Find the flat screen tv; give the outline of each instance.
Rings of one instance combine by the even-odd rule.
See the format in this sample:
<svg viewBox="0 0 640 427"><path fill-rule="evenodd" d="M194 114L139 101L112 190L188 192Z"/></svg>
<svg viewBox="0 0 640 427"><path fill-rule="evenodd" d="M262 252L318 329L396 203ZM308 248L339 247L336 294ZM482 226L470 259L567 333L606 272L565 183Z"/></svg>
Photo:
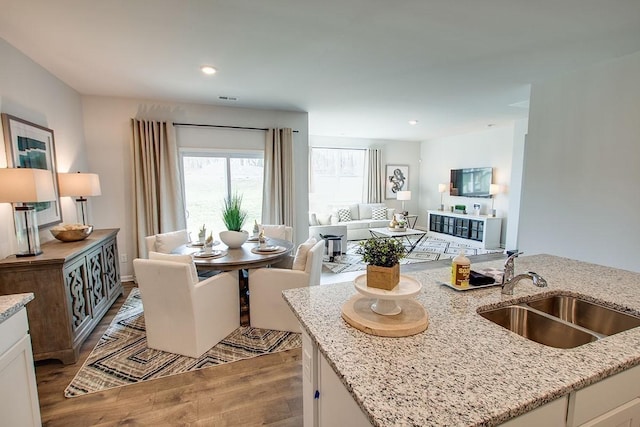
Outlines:
<svg viewBox="0 0 640 427"><path fill-rule="evenodd" d="M451 170L450 191L450 196L471 197L477 197L490 198L490 186L492 182L492 167L482 167L480 168L468 168Z"/></svg>

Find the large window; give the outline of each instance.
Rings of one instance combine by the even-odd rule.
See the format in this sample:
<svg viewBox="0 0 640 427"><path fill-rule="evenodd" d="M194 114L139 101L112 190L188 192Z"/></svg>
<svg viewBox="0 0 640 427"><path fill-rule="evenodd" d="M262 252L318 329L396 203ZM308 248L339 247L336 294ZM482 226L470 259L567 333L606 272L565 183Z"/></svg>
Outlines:
<svg viewBox="0 0 640 427"><path fill-rule="evenodd" d="M309 198L310 212L325 212L327 208L333 206L364 202L366 195L365 162L365 149L320 148L310 148L310 194Z"/></svg>
<svg viewBox="0 0 640 427"><path fill-rule="evenodd" d="M254 219L261 223L262 209L263 171L263 152L228 152L206 151L191 151L183 150L181 154L184 191L187 220L187 228L192 234L192 239L197 239L198 230L205 224L208 234L211 230L214 235L226 229L221 217L221 211L226 197L235 193L242 196L242 206L249 213L244 228L250 232Z"/></svg>

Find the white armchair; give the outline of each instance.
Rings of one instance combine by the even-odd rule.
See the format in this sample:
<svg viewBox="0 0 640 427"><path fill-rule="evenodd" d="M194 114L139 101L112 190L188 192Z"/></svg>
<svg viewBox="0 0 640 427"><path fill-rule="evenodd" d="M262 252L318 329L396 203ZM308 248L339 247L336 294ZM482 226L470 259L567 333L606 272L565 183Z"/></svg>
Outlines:
<svg viewBox="0 0 640 427"><path fill-rule="evenodd" d="M288 242L293 242L293 229L291 226L281 225L261 225L265 236L268 237L280 239L290 241Z"/></svg>
<svg viewBox="0 0 640 427"><path fill-rule="evenodd" d="M263 268L253 269L249 271L250 322L252 327L287 331L300 332L298 321L282 296L282 290L308 286L320 285L320 280L324 247L324 241L320 240L311 247L306 254L306 259L303 270L280 268Z"/></svg>
<svg viewBox="0 0 640 427"><path fill-rule="evenodd" d="M192 265L181 262L157 260L135 259L133 265L143 304L148 347L195 358L200 356L240 326L239 291L237 272L220 274L199 282L192 275Z"/></svg>
<svg viewBox="0 0 640 427"><path fill-rule="evenodd" d="M184 244L189 243L189 234L187 230L180 230L176 231L147 236L145 238L147 257L149 252L169 253L174 249Z"/></svg>

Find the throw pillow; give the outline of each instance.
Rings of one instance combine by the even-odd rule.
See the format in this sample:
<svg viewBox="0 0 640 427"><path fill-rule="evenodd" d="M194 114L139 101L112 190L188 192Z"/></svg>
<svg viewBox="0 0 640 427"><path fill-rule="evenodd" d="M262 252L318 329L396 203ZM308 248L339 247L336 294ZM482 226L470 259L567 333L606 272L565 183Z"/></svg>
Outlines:
<svg viewBox="0 0 640 427"><path fill-rule="evenodd" d="M344 208L342 209L338 209L338 212L339 222L344 222L351 221L351 210L348 208Z"/></svg>
<svg viewBox="0 0 640 427"><path fill-rule="evenodd" d="M373 207L372 210L372 219L375 220L386 220L387 218L387 208L385 207Z"/></svg>
<svg viewBox="0 0 640 427"><path fill-rule="evenodd" d="M308 253L313 246L317 243L316 237L311 237L298 246L294 260L292 266L291 270L297 270L304 271L306 266L307 258Z"/></svg>
<svg viewBox="0 0 640 427"><path fill-rule="evenodd" d="M330 225L331 223L331 214L319 214L317 215L318 225Z"/></svg>
<svg viewBox="0 0 640 427"><path fill-rule="evenodd" d="M188 232L185 230L180 230L178 231L165 233L156 235L155 250L156 252L165 253L165 254L169 253L173 250L181 245L188 243L189 239Z"/></svg>
<svg viewBox="0 0 640 427"><path fill-rule="evenodd" d="M184 255L168 254L156 252L151 251L153 252L149 252L149 259L152 260L166 261L187 264L191 266L190 271L191 278L193 283L197 283L199 280L196 268L191 255Z"/></svg>

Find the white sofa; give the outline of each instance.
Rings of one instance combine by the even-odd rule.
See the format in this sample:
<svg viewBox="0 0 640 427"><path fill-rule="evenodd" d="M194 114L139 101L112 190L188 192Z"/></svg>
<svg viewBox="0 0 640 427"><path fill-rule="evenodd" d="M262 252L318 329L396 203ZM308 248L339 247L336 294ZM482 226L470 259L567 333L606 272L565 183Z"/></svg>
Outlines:
<svg viewBox="0 0 640 427"><path fill-rule="evenodd" d="M342 252L346 251L347 240L359 240L371 238L369 231L370 228L378 228L387 226L395 213L395 209L386 207L385 203L364 203L334 208L330 214L311 213L309 220L310 225L309 230L309 235L320 239L320 234L327 235L343 235L342 244ZM385 219L373 219L374 207L379 210L384 209ZM339 213L341 209L349 211L349 220L341 220Z"/></svg>

